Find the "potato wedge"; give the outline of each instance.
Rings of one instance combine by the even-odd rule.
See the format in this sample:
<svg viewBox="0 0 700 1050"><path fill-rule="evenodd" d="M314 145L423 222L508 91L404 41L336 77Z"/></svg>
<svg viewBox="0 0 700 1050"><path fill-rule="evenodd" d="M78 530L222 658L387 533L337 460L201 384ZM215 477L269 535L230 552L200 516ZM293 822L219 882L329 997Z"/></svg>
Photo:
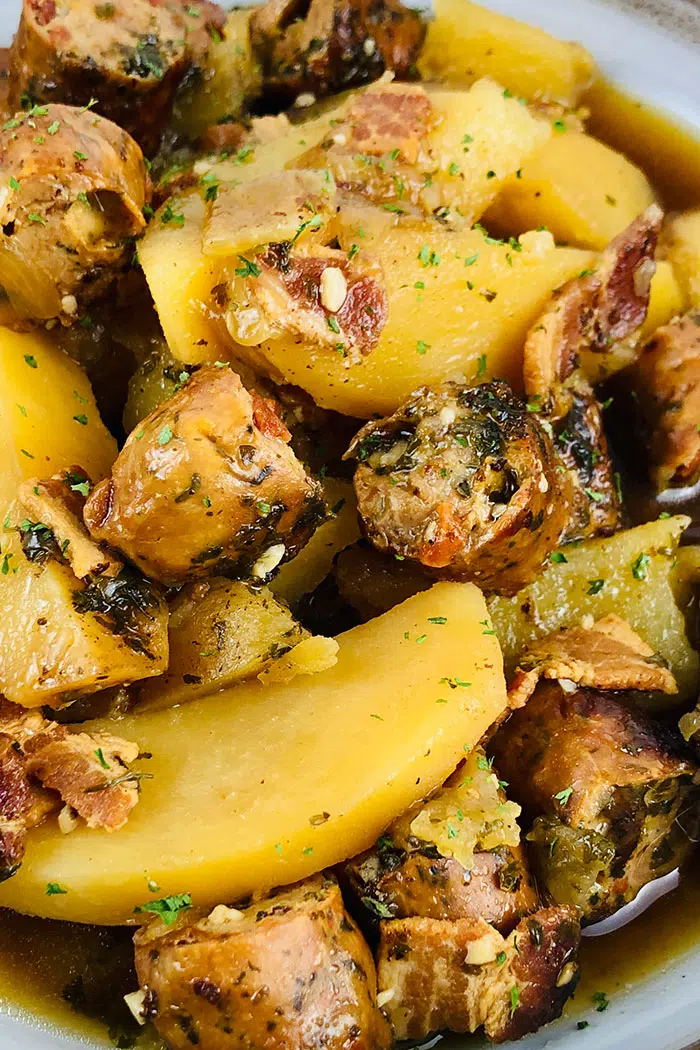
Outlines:
<svg viewBox="0 0 700 1050"><path fill-rule="evenodd" d="M543 225L549 229L557 242L576 247L601 250L656 199L646 175L622 155L588 135L567 130L555 134L532 158L524 162L519 174L508 179L485 218L486 225L504 236L517 235Z"/></svg>
<svg viewBox="0 0 700 1050"><path fill-rule="evenodd" d="M327 477L323 482L324 496L333 516L319 527L306 545L293 560L282 565L278 575L270 582L270 588L276 596L291 606L303 595L314 590L331 570L334 557L340 551L358 540L360 535L355 494L352 483Z"/></svg>
<svg viewBox="0 0 700 1050"><path fill-rule="evenodd" d="M688 517L677 516L651 522L606 538L568 545L561 550L566 561L551 563L535 581L512 598L494 597L487 603L502 647L507 671L513 671L519 655L527 644L559 627L578 624L583 616L590 614L597 620L611 612L625 619L668 665L676 677L679 688L677 702L682 703L695 698L700 661L688 638L684 616L676 601L676 591L687 585L687 575L682 579L677 576L675 562L680 536L689 523ZM676 699L665 698L664 704L674 704Z"/></svg>
<svg viewBox="0 0 700 1050"><path fill-rule="evenodd" d="M417 66L424 79L445 80L453 84L468 85L485 76L491 77L515 95L525 97L528 101L541 100L559 103L568 107L574 107L593 78L595 66L592 56L579 45L558 40L540 29L464 0L434 0L435 19L429 23L426 40Z"/></svg>
<svg viewBox="0 0 700 1050"><path fill-rule="evenodd" d="M262 74L252 49L249 30L250 10L233 10L228 15L222 34L210 44L205 65L192 71L176 97L171 120L172 126L178 134L196 138L210 125L241 116L246 104L257 96L262 86Z"/></svg>
<svg viewBox="0 0 700 1050"><path fill-rule="evenodd" d="M473 585L440 583L377 619L339 636L338 663L330 669L283 686L248 683L177 709L125 717L118 730L154 756L146 765L154 779L142 781L142 799L126 827L109 838L81 827L68 836L47 824L31 833L26 861L17 875L0 886L0 905L43 916L111 924L134 921L133 909L149 899L148 878L159 884L158 896L189 891L195 904L208 906L273 886L291 883L366 849L398 814L439 785L506 707L505 690L499 644L484 623L488 618L483 596ZM46 896L47 882L59 882L66 894ZM472 683L454 691L444 683L449 678Z"/></svg>
<svg viewBox="0 0 700 1050"><path fill-rule="evenodd" d="M337 231L342 248L351 252L353 244L377 258L383 267L389 300L389 318L376 347L359 364L349 365L345 359L327 349L301 346L281 338L244 351L249 363L306 390L320 406L361 418L392 413L415 388L462 374L468 378L505 378L518 389L522 387L522 347L527 330L541 312L552 290L590 265L593 257L590 252L554 247L550 237L534 236L535 246L520 251L507 244L495 243L478 230L449 231L434 223L385 221L344 223L342 213Z"/></svg>
<svg viewBox="0 0 700 1050"><path fill-rule="evenodd" d="M673 268L674 273L681 286L685 301L684 308L700 307L700 209L679 214L668 223L662 234L662 250Z"/></svg>
<svg viewBox="0 0 700 1050"><path fill-rule="evenodd" d="M0 445L5 453L0 481L0 566L0 690L10 700L28 707L49 704L57 706L79 694L160 674L167 664L167 613L161 601L144 623L151 657L135 651L91 613L77 611L72 597L83 587L65 564L53 558L42 566L30 563L22 552L17 526L27 516L16 500L18 485L28 477L48 476L79 463L95 481L107 474L116 455L116 445L101 421L88 380L78 366L53 346L48 337L0 329Z"/></svg>
<svg viewBox="0 0 700 1050"><path fill-rule="evenodd" d="M188 702L232 686L256 675L309 635L293 618L288 608L278 603L268 589L252 590L243 582L215 577L206 582L187 586L172 603L169 624L169 664L165 673L141 686L137 693L138 710L157 710Z"/></svg>

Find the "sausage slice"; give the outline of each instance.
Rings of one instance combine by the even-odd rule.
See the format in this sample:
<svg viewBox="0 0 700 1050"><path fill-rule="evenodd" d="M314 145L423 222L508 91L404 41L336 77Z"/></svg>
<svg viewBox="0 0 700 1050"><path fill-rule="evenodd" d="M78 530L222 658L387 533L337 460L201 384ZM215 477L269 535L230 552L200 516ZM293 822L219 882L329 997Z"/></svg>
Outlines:
<svg viewBox="0 0 700 1050"><path fill-rule="evenodd" d="M392 416L366 425L354 438L346 457L358 460L354 483L365 534L377 548L420 563L442 577L471 580L488 589L513 594L533 578L556 545L569 517L569 492L567 476L558 472L551 441L540 424L502 381L471 387L452 382L437 387L420 389Z"/></svg>
<svg viewBox="0 0 700 1050"><path fill-rule="evenodd" d="M158 918L135 934L135 967L144 996L143 1017L151 1020L173 1050L189 1050L196 1044L208 1050L230 1050L231 1046L284 1047L306 1050L322 1046L328 1050L385 1050L390 1044L388 1025L376 1005L376 973L371 953L344 907L336 881L321 874L240 910L220 905L210 912L191 910L169 928Z"/></svg>

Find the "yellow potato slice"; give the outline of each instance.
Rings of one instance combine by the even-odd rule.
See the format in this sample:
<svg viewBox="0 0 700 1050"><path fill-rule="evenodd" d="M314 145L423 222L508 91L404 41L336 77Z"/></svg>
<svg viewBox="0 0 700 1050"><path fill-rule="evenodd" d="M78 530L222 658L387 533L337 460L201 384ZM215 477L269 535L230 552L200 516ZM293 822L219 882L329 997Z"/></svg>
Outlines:
<svg viewBox="0 0 700 1050"><path fill-rule="evenodd" d="M34 914L78 921L114 924L134 921L134 908L149 899L148 879L159 884L155 896L189 891L194 903L208 906L272 886L291 883L366 849L400 812L441 784L505 708L505 689L500 652L480 590L469 584L440 583L377 619L339 636L338 664L328 670L278 686L251 682L180 708L123 718L117 732L136 741L154 757L139 766L154 775L142 783L142 798L126 826L113 836L83 828L64 836L53 821L31 832L26 858L18 873L0 887L0 905ZM58 883L67 893L46 896L48 882ZM89 731L114 723L87 723ZM451 687L448 680L471 684Z"/></svg>

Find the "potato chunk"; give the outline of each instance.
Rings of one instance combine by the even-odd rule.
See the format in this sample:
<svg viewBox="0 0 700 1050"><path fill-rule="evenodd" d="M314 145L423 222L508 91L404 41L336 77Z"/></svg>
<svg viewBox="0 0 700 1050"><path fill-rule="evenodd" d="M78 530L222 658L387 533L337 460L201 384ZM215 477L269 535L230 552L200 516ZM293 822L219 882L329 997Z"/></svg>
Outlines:
<svg viewBox="0 0 700 1050"><path fill-rule="evenodd" d="M682 213L672 218L664 230L662 237L662 249L666 259L670 262L686 298L686 304L690 307L700 307L700 209Z"/></svg>
<svg viewBox="0 0 700 1050"><path fill-rule="evenodd" d="M556 241L577 247L601 250L655 200L654 192L645 174L623 156L590 136L576 131L566 129L555 135L532 157L524 162L517 176L509 179L484 219L487 226L505 235L517 235L544 225L551 231Z"/></svg>
<svg viewBox="0 0 700 1050"><path fill-rule="evenodd" d="M325 514L320 488L288 447L289 433L265 400L247 393L238 376L226 367L200 369L178 392L152 412L130 436L112 468L111 476L94 489L85 505L85 520L91 534L123 552L147 574L169 585L228 570L264 581L306 541Z"/></svg>
<svg viewBox="0 0 700 1050"><path fill-rule="evenodd" d="M169 643L170 655L167 672L140 688L137 695L140 710L175 706L221 690L258 675L268 667L273 675L276 662L296 649L309 635L295 620L287 608L279 603L267 589L252 590L245 583L215 577L210 580L185 586L173 603L169 622ZM294 678L293 665L285 665L285 672Z"/></svg>
<svg viewBox="0 0 700 1050"><path fill-rule="evenodd" d="M370 623L339 636L338 664L328 670L283 686L248 683L173 710L129 715L119 722L119 732L153 754L147 766L154 778L142 783L141 802L120 834L99 840L99 865L95 864L96 833L80 828L67 837L46 827L32 832L27 860L16 876L0 889L0 905L38 914L90 922L125 923L146 897L144 873L158 883L164 894L190 892L194 903L209 906L275 885L289 884L367 849L398 814L439 786L505 709L506 699L498 642L483 629L487 614L481 593L469 584L441 583ZM46 881L57 881L69 891L63 896L45 896ZM469 681L472 686L447 693L443 678ZM85 731L105 730L110 724L88 722Z"/></svg>
<svg viewBox="0 0 700 1050"><path fill-rule="evenodd" d="M459 84L470 84L481 77L489 76L516 95L525 97L529 101L540 100L559 103L567 107L574 107L592 78L595 68L592 56L579 45L561 41L535 27L464 0L435 0L435 19L429 25L427 37L419 63L419 70L425 79L442 79Z"/></svg>
<svg viewBox="0 0 700 1050"><path fill-rule="evenodd" d="M186 1050L199 1043L208 1050L227 1050L236 1043L245 1046L308 1047L315 1044L319 1033L327 1050L386 1050L391 1042L389 1027L376 1002L376 975L371 952L343 905L341 894L334 877L315 876L287 890L256 901L243 910L218 905L209 915L200 909L180 916L174 929L155 919L134 937L137 975L145 995L143 1016L151 1020L173 1050Z"/></svg>
<svg viewBox="0 0 700 1050"><path fill-rule="evenodd" d="M19 527L27 517L16 499L20 484L40 471L47 476L68 469L79 461L91 477L100 479L108 472L117 448L100 420L89 383L79 368L52 346L48 338L0 330L0 443L5 451L4 469L0 481L0 516L5 523L1 536L0 596L3 612L0 627L0 690L10 700L27 706L60 705L78 695L160 674L167 664L167 613L159 598L141 621L148 640L144 651L137 651L96 611L92 595L60 557L52 557L43 565L27 560L23 552Z"/></svg>
<svg viewBox="0 0 700 1050"><path fill-rule="evenodd" d="M494 597L489 600L489 607L503 650L505 663L509 672L514 669L521 653L533 641L560 627L578 624L584 615L596 620L612 613L626 620L673 672L679 687L679 703L695 698L699 662L697 654L689 642L683 613L676 603L674 565L680 535L689 523L688 517L676 516L617 533L611 537L591 540L562 548L563 559L549 565L535 581L512 598Z"/></svg>

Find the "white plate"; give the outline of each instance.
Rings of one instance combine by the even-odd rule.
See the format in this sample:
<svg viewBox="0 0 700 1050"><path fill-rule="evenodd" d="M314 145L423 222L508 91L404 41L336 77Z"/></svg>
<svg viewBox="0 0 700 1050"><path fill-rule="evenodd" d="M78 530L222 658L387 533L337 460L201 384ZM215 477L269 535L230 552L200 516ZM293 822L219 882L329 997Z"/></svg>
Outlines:
<svg viewBox="0 0 700 1050"><path fill-rule="evenodd" d="M668 110L700 130L700 6L683 0L500 0L480 0L483 5L540 26L561 38L578 40L591 50L607 75L637 95ZM591 1013L591 1027L581 1032L575 1025L584 1015L577 1013L574 1020L564 1018L535 1035L512 1045L527 1050L680 1050L700 1040L700 1014L698 1010L700 979L700 948L665 965L656 975L614 995L605 1014ZM101 1045L41 1027L39 1021L0 1013L0 1050L70 1050ZM8 44L18 19L20 0L0 0L0 44ZM444 1042L441 1047L477 1049L481 1042L454 1038Z"/></svg>

